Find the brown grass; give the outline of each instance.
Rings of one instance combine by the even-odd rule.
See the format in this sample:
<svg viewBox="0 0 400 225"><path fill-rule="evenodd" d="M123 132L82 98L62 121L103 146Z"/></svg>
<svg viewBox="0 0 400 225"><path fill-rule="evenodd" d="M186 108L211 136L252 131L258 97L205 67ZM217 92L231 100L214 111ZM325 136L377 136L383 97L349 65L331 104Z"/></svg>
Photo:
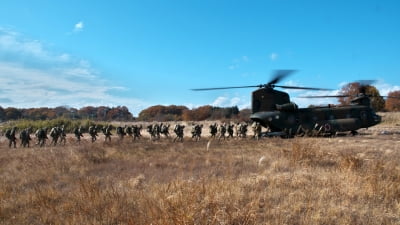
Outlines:
<svg viewBox="0 0 400 225"><path fill-rule="evenodd" d="M399 135L370 135L351 137L329 138L299 138L291 139L269 138L259 141L249 140L212 141L207 152L207 140L193 142L188 139L183 143L172 143L169 139L154 143L144 139L133 144L126 140L123 144L114 143L105 145L100 141L93 144L86 140L80 145L9 150L3 140L0 147L0 224L7 224L400 224L400 158Z"/></svg>

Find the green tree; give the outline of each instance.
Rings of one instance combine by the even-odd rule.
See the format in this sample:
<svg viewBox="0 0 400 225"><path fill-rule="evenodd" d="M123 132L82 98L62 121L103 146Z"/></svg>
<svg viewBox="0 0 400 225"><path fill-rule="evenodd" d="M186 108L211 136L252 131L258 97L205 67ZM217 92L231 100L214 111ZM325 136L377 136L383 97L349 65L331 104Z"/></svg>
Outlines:
<svg viewBox="0 0 400 225"><path fill-rule="evenodd" d="M400 111L400 91L393 91L388 93L388 97L386 101L385 108L388 111Z"/></svg>
<svg viewBox="0 0 400 225"><path fill-rule="evenodd" d="M358 82L354 82L346 85L342 87L341 92L340 90L339 95L344 95L347 97L340 97L339 99L340 105L348 105L350 104L352 99L356 97L360 92L360 88L365 88L365 92L371 99L371 107L376 111L383 111L385 107L385 101L382 96L380 96L379 90L375 87L371 85L363 85L363 86Z"/></svg>

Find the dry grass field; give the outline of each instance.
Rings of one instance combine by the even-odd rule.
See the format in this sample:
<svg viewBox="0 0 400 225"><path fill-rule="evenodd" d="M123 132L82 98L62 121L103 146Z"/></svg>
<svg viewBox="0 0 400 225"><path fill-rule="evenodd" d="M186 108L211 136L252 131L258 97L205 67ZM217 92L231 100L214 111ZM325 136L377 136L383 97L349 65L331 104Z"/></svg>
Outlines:
<svg viewBox="0 0 400 225"><path fill-rule="evenodd" d="M396 126L398 118L370 129L361 131L361 135L330 138L295 138L291 139L267 138L257 141L250 139L242 140L210 141L205 138L199 142L193 142L188 138L182 143L173 143L166 138L154 143L145 138L133 143L127 140L121 143L104 144L101 139L93 144L86 140L80 145L70 143L64 146L37 148L39 147L9 149L5 139L1 137L0 154L0 224L200 224L400 224L400 133L400 126Z"/></svg>

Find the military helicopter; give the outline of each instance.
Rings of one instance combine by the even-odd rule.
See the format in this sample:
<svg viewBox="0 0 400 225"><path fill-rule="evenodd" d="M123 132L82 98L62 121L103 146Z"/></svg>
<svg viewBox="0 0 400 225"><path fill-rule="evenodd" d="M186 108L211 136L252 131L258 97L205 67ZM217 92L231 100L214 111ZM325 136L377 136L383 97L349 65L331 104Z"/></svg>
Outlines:
<svg viewBox="0 0 400 225"><path fill-rule="evenodd" d="M277 136L286 137L301 136L305 135L309 136L332 135L342 132L349 132L354 135L358 129L371 127L381 122L381 117L375 113L370 104L370 97L363 90L356 96L352 100L350 105L342 106L335 106L331 105L318 107L300 108L293 102L291 102L288 93L274 89L275 88L309 90L330 90L332 89L305 87L277 85L277 83L295 71L296 70L277 70L272 78L268 83L259 85L228 87L204 88L190 89L194 91L202 91L241 88L259 88L252 92L252 102L251 106L252 112L250 119L255 122L259 123L270 131L265 133L266 136ZM309 96L310 98L329 97L352 97L343 95L341 96Z"/></svg>

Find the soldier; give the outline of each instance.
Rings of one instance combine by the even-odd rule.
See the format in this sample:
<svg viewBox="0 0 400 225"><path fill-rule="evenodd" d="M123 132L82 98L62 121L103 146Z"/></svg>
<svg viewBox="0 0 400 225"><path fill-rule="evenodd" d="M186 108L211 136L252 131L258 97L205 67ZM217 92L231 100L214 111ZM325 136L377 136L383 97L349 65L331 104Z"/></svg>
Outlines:
<svg viewBox="0 0 400 225"><path fill-rule="evenodd" d="M234 131L236 135L237 139L240 135L240 128L241 124L239 123L238 123L234 125Z"/></svg>
<svg viewBox="0 0 400 225"><path fill-rule="evenodd" d="M216 136L216 135L218 131L216 122L215 124L211 124L209 127L209 131L211 135L210 138L214 138L215 140Z"/></svg>
<svg viewBox="0 0 400 225"><path fill-rule="evenodd" d="M233 140L234 126L233 124L227 124L227 126L228 138L232 138Z"/></svg>
<svg viewBox="0 0 400 225"><path fill-rule="evenodd" d="M81 126L80 126L76 128L75 128L74 132L76 139L77 137L77 141L80 145L81 137L83 137Z"/></svg>
<svg viewBox="0 0 400 225"><path fill-rule="evenodd" d="M150 137L151 140L155 140L155 135L153 134L155 134L154 130L154 126L151 124L147 126L147 132L149 133Z"/></svg>
<svg viewBox="0 0 400 225"><path fill-rule="evenodd" d="M59 129L56 125L56 127L53 127L50 131L50 135L52 138L51 144L54 144L54 147L57 143L58 139L60 135Z"/></svg>
<svg viewBox="0 0 400 225"><path fill-rule="evenodd" d="M242 123L237 123L235 127L236 134L237 138L241 138L242 137L241 132L242 127Z"/></svg>
<svg viewBox="0 0 400 225"><path fill-rule="evenodd" d="M170 124L166 125L165 124L161 124L161 129L160 133L162 134L167 138L169 138L170 134L169 135L169 130Z"/></svg>
<svg viewBox="0 0 400 225"><path fill-rule="evenodd" d="M224 123L220 125L219 130L220 135L218 140L222 139L222 137L225 141L226 136L225 138L226 128L226 124Z"/></svg>
<svg viewBox="0 0 400 225"><path fill-rule="evenodd" d="M22 146L25 148L26 146L29 147L30 147L30 143L29 143L31 139L30 136L30 134L31 128L27 128L25 129L20 133L21 145Z"/></svg>
<svg viewBox="0 0 400 225"><path fill-rule="evenodd" d="M66 135L64 127L64 125L61 125L60 130L59 128L60 134L60 146L61 144L65 145L66 141Z"/></svg>
<svg viewBox="0 0 400 225"><path fill-rule="evenodd" d="M92 143L96 141L97 139L98 134L97 133L97 125L93 125L89 127L88 131L91 137L91 139Z"/></svg>
<svg viewBox="0 0 400 225"><path fill-rule="evenodd" d="M133 133L133 126L125 126L124 132L126 132L124 133L130 137L130 139L133 139L133 135L132 137Z"/></svg>
<svg viewBox="0 0 400 225"><path fill-rule="evenodd" d="M246 138L247 134L247 128L248 124L246 123L241 123L239 127L239 136L242 138Z"/></svg>
<svg viewBox="0 0 400 225"><path fill-rule="evenodd" d="M192 126L192 139L196 139L194 140L199 141L201 138L201 136L203 125L196 124L193 128Z"/></svg>
<svg viewBox="0 0 400 225"><path fill-rule="evenodd" d="M47 138L48 140L47 133L48 128L46 127L42 128L39 128L35 133L35 135L38 141L36 145L40 145L38 146L43 147L45 144Z"/></svg>
<svg viewBox="0 0 400 225"><path fill-rule="evenodd" d="M142 125L138 126L137 125L133 125L133 136L134 134L133 140L140 139L141 135L141 133Z"/></svg>
<svg viewBox="0 0 400 225"><path fill-rule="evenodd" d="M8 129L5 134L5 135L9 141L9 146L11 149L12 144L13 145L15 149L16 147L16 136L15 138L16 129L18 128L14 127L12 129Z"/></svg>
<svg viewBox="0 0 400 225"><path fill-rule="evenodd" d="M160 139L159 125L158 124L149 125L151 126L150 132L151 138L153 141L156 140Z"/></svg>
<svg viewBox="0 0 400 225"><path fill-rule="evenodd" d="M253 132L253 138L257 140L259 140L259 139L261 136L261 126L259 122L253 122L252 126Z"/></svg>
<svg viewBox="0 0 400 225"><path fill-rule="evenodd" d="M184 130L185 126L184 125L176 124L174 128L174 131L176 135L177 135L173 141L173 142L178 141L183 142L184 136Z"/></svg>
<svg viewBox="0 0 400 225"><path fill-rule="evenodd" d="M112 126L110 125L107 126L102 129L103 131L104 136L105 134L105 143L108 139L109 142L111 142L111 138L112 132L111 134Z"/></svg>
<svg viewBox="0 0 400 225"><path fill-rule="evenodd" d="M153 129L154 135L157 139L158 141L160 138L161 130L161 126L163 126L162 122L160 125L156 124L153 126Z"/></svg>
<svg viewBox="0 0 400 225"><path fill-rule="evenodd" d="M119 125L116 129L117 134L120 140L122 141L125 135L124 128L123 128L120 126Z"/></svg>
<svg viewBox="0 0 400 225"><path fill-rule="evenodd" d="M192 138L193 140L196 136L196 128L197 124L192 123L191 134L192 134Z"/></svg>

